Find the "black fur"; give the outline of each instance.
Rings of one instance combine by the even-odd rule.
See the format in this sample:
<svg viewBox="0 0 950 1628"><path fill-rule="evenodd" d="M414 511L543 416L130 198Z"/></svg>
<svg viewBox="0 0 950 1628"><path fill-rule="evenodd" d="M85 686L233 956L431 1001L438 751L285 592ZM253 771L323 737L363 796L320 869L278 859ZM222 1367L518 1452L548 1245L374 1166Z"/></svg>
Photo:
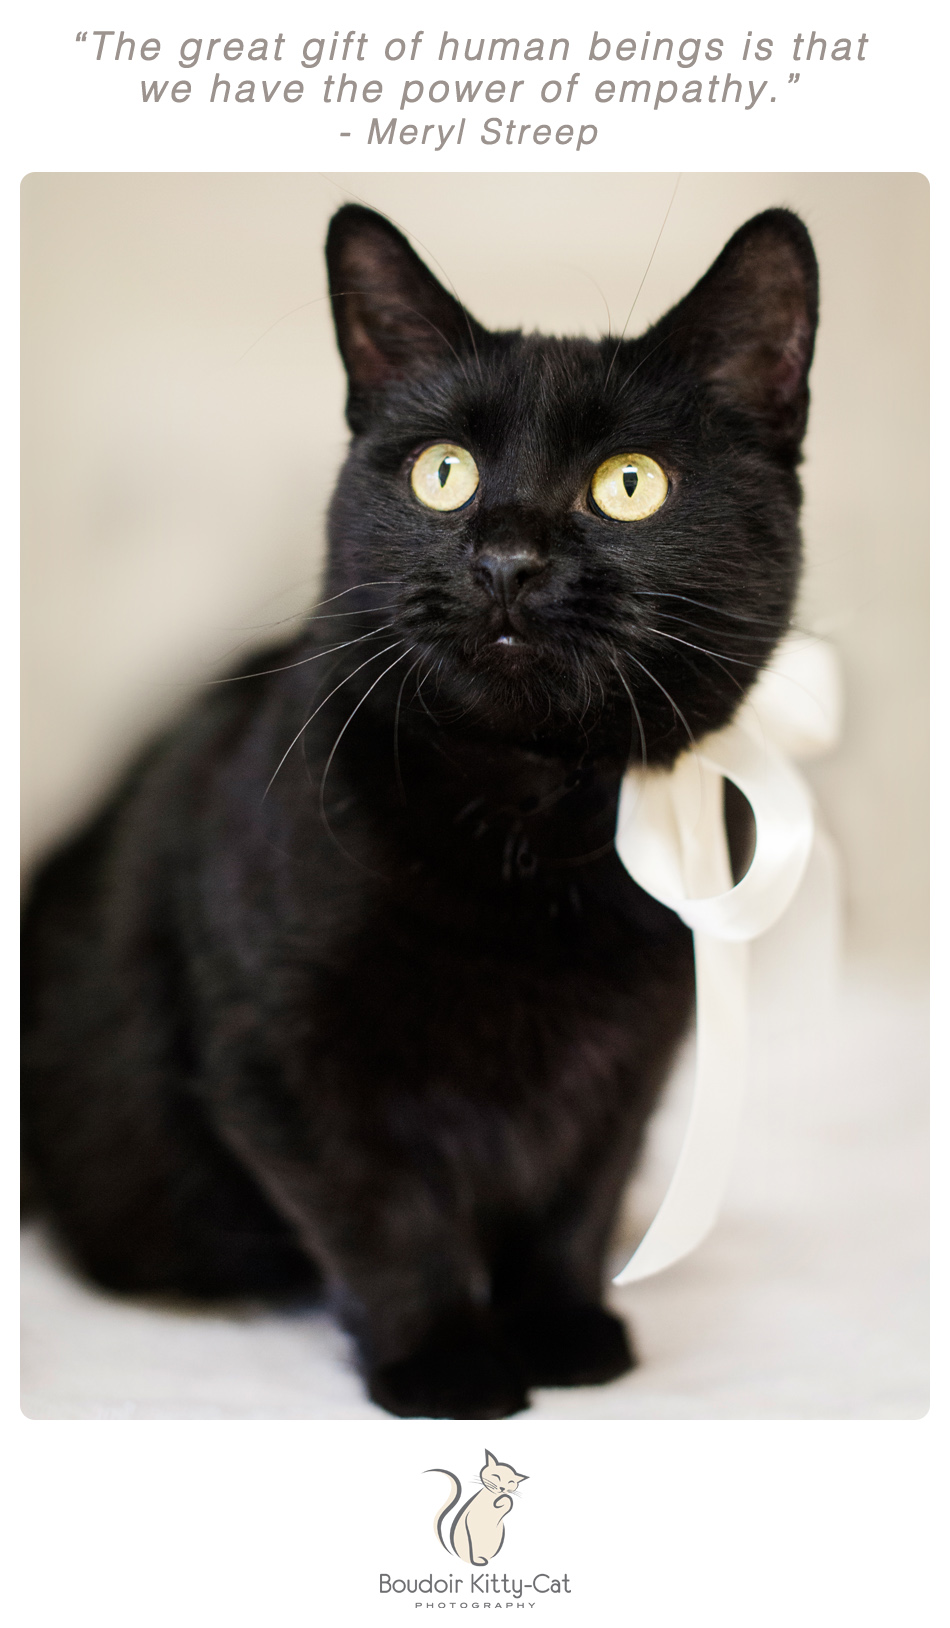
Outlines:
<svg viewBox="0 0 950 1628"><path fill-rule="evenodd" d="M744 225L694 291L641 339L595 342L485 331L462 310L383 217L349 205L330 224L328 262L354 438L333 500L323 601L297 641L212 689L139 767L101 818L41 871L28 909L25 1136L30 1176L78 1265L118 1290L273 1295L324 1287L356 1341L372 1397L395 1413L489 1418L522 1408L531 1385L601 1382L632 1362L623 1326L601 1308L606 1248L621 1193L693 1002L690 934L626 875L612 846L619 782L629 759L668 766L693 737L724 724L788 624L800 565L798 463L817 308L817 270L806 230L792 214L773 210ZM656 458L671 478L666 504L635 525L603 518L587 497L593 471L610 454L636 450ZM422 508L407 478L420 447L445 439L472 450L482 478L472 503L450 514Z"/></svg>

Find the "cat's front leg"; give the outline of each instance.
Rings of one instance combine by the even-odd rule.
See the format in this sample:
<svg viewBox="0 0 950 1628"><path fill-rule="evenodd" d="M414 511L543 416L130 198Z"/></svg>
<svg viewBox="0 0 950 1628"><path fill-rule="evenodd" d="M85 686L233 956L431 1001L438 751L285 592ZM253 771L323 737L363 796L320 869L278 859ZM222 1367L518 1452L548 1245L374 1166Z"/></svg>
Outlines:
<svg viewBox="0 0 950 1628"><path fill-rule="evenodd" d="M370 1155L365 1135L357 1139L341 1134L339 1125L304 1150L298 1121L295 1135L273 1122L248 1137L232 1120L228 1138L323 1274L337 1315L356 1340L370 1397L399 1417L497 1418L507 1416L528 1406L520 1356L507 1346L499 1321L488 1302L488 1270L471 1226L446 1193L443 1197L396 1145L381 1145L378 1132Z"/></svg>
<svg viewBox="0 0 950 1628"><path fill-rule="evenodd" d="M407 1417L492 1418L508 1416L528 1406L521 1357L506 1344L501 1326L490 1306L481 1303L476 1279L485 1275L480 1263L465 1249L456 1220L443 1216L436 1228L414 1227L411 1240L405 1237L405 1216L394 1240L387 1225L381 1226L365 1252L334 1250L333 1276L341 1318L357 1339L370 1397L394 1415Z"/></svg>
<svg viewBox="0 0 950 1628"><path fill-rule="evenodd" d="M526 1303L506 1320L507 1333L513 1349L517 1351L530 1385L541 1387L571 1387L609 1383L636 1366L636 1354L628 1331L621 1319L598 1304L572 1304L550 1299L543 1303Z"/></svg>
<svg viewBox="0 0 950 1628"><path fill-rule="evenodd" d="M438 1314L410 1352L392 1361L367 1364L367 1384L370 1397L388 1411L402 1417L475 1418L501 1418L523 1410L528 1404L521 1354L510 1346L489 1308L462 1306Z"/></svg>
<svg viewBox="0 0 950 1628"><path fill-rule="evenodd" d="M505 1333L506 1343L521 1365L530 1386L566 1387L608 1383L629 1371L638 1361L630 1334L622 1320L602 1306L600 1288L577 1282L560 1264L551 1261L549 1248L521 1257L517 1282L507 1279L495 1300Z"/></svg>
<svg viewBox="0 0 950 1628"><path fill-rule="evenodd" d="M518 1353L530 1386L576 1386L608 1383L630 1370L637 1360L631 1336L623 1321L602 1305L606 1274L605 1264L614 1218L633 1156L629 1146L620 1142L573 1180L543 1214L525 1219L511 1229L494 1259L493 1296L510 1348Z"/></svg>

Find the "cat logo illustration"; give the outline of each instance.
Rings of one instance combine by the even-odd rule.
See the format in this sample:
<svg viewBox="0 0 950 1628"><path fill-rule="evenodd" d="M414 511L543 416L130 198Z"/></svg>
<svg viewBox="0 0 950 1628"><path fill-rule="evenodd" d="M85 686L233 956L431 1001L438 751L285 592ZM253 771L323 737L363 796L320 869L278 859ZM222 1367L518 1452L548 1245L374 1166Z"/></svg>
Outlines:
<svg viewBox="0 0 950 1628"><path fill-rule="evenodd" d="M500 1552L505 1536L504 1520L513 1508L513 1495L527 1477L515 1471L512 1466L498 1461L486 1448L486 1461L480 1472L481 1488L460 1507L449 1525L449 1518L461 1499L462 1489L460 1480L450 1471L436 1467L424 1473L438 1473L448 1476L454 1490L448 1501L436 1515L434 1527L438 1539L447 1552L476 1566L484 1566Z"/></svg>

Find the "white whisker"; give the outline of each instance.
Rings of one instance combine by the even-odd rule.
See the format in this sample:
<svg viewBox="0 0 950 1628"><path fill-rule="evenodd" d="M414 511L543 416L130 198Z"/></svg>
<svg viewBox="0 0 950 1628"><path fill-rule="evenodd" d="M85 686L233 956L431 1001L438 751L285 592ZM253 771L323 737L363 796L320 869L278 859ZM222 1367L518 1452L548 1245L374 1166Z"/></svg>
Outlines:
<svg viewBox="0 0 950 1628"><path fill-rule="evenodd" d="M211 685L222 685L275 674L295 669L369 639L381 635L392 628L396 623L392 622L379 628L374 628L359 636L323 650L297 661L273 668L247 674L241 674L210 681Z"/></svg>
<svg viewBox="0 0 950 1628"><path fill-rule="evenodd" d="M398 691L394 718L393 747L395 772L398 790L402 802L405 806L407 801L401 771L399 752L399 724L402 699L406 684L416 669L424 659L424 653L419 656L418 661L405 674Z"/></svg>
<svg viewBox="0 0 950 1628"><path fill-rule="evenodd" d="M291 751L327 701L353 677L372 661L378 659L404 641L395 642L381 651L376 652L350 673L346 674L337 686L328 693L298 731L281 758L262 796L266 797Z"/></svg>
<svg viewBox="0 0 950 1628"><path fill-rule="evenodd" d="M330 836L335 841L326 816L324 798L326 783L333 760L342 738L357 712L380 682L399 662L412 652L413 646L409 645L396 660L374 679L352 710L334 742L326 761L320 786L320 807L322 820Z"/></svg>
<svg viewBox="0 0 950 1628"><path fill-rule="evenodd" d="M692 746L695 745L695 739L691 728L683 712L663 685L643 663L627 652L628 659L634 662L660 690L671 706L675 715L682 723Z"/></svg>
<svg viewBox="0 0 950 1628"><path fill-rule="evenodd" d="M616 661L610 656L611 663L614 667L627 694L639 733L641 749L641 767L646 770L647 764L647 751L645 733L641 715L637 706L632 692L624 677L623 673ZM631 727L631 748L633 731ZM628 754L628 763L630 754Z"/></svg>
<svg viewBox="0 0 950 1628"><path fill-rule="evenodd" d="M661 226L645 269L624 323L604 382L605 387L608 382L622 344L628 326L648 275L669 217L678 189L682 176L678 174Z"/></svg>

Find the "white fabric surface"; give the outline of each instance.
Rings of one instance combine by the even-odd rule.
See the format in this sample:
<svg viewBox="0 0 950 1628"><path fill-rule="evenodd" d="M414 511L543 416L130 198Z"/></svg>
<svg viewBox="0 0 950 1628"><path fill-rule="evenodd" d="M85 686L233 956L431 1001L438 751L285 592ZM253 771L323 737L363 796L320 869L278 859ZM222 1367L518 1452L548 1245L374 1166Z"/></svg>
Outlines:
<svg viewBox="0 0 950 1628"><path fill-rule="evenodd" d="M825 1021L796 1021L807 1000L759 1001L751 1085L735 1168L720 1221L710 1238L692 1257L653 1279L612 1292L611 1301L634 1329L642 1365L610 1387L538 1392L527 1418L918 1418L927 1408L927 1032L925 991L851 973ZM60 1264L39 1227L25 1230L23 1258L24 1412L36 1418L385 1418L365 1397L344 1336L319 1310L282 1314L250 1306L201 1312L117 1299L84 1286ZM691 1061L685 1056L656 1127L617 1260L625 1258L665 1188L688 1102Z"/></svg>

